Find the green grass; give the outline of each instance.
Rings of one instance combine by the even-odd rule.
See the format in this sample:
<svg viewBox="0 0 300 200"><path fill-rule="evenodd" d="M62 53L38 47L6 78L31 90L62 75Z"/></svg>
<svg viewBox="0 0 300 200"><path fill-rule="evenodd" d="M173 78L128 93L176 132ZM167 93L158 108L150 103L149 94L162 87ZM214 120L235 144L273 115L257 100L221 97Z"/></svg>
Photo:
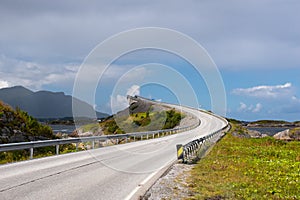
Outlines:
<svg viewBox="0 0 300 200"><path fill-rule="evenodd" d="M234 137L228 133L220 142L216 144L208 156L198 162L192 171L188 184L194 196L189 199L211 199L215 198L224 199L300 199L300 142L284 142L268 137L259 139L243 138ZM238 126L233 126L235 130Z"/></svg>
<svg viewBox="0 0 300 200"><path fill-rule="evenodd" d="M298 131L300 131L300 127L298 127L290 130L292 131L290 132L294 133Z"/></svg>
<svg viewBox="0 0 300 200"><path fill-rule="evenodd" d="M30 156L29 150L15 150L17 151L1 152L0 153L0 164L4 164L9 163L20 161L27 160L31 157ZM44 147L34 148L34 153L33 158L38 158L56 155L56 151L55 146L47 146L49 147ZM65 145L60 145L60 154L64 154L72 152L76 152L76 146L73 144L63 144ZM80 150L82 149L77 149Z"/></svg>
<svg viewBox="0 0 300 200"><path fill-rule="evenodd" d="M81 126L81 127L83 131L84 132L91 131L92 132L96 131L100 128L99 123L90 123L92 124L88 124Z"/></svg>

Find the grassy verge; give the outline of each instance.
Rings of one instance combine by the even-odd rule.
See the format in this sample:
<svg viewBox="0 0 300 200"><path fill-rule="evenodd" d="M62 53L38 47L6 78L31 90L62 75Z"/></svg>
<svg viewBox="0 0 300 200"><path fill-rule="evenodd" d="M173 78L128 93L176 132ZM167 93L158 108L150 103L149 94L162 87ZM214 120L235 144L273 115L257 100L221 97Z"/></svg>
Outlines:
<svg viewBox="0 0 300 200"><path fill-rule="evenodd" d="M191 178L187 181L194 196L189 199L300 199L300 142L285 142L276 140L270 137L255 139L234 137L229 133L218 143L215 146L208 156L199 161L191 173ZM235 124L234 129L239 128Z"/></svg>
<svg viewBox="0 0 300 200"><path fill-rule="evenodd" d="M17 151L1 152L0 153L0 164L4 164L9 163L26 160L29 160L30 154L29 150L15 150ZM55 146L48 146L50 147L46 147L34 148L34 151L33 158L38 158L45 157L49 156L56 155L56 153ZM76 152L76 146L72 144L63 144L65 145L60 145L60 154L64 154L72 152ZM81 150L80 148L77 150Z"/></svg>

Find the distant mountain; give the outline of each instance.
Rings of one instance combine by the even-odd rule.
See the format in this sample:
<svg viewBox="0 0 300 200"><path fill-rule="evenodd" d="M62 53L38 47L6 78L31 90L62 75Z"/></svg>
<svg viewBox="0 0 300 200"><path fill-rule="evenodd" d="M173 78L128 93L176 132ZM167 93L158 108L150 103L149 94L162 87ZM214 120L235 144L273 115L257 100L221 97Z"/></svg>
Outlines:
<svg viewBox="0 0 300 200"><path fill-rule="evenodd" d="M69 95L66 95L62 92L58 92L42 91L34 92L28 89L21 86L14 86L16 87L6 88L0 89L0 100L8 104L14 108L18 107L26 112L30 115L36 118L58 118L71 117L73 116L72 109L72 100L73 98L77 109L80 108L81 117L88 117L90 113L94 111L92 106L87 103L73 97ZM104 113L96 112L97 118L104 118L110 115Z"/></svg>

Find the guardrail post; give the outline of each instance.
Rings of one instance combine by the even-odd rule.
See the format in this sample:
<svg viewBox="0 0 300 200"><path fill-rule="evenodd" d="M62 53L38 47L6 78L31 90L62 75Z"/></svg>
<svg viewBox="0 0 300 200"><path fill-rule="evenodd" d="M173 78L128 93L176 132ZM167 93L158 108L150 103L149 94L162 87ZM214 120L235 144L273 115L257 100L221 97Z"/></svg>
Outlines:
<svg viewBox="0 0 300 200"><path fill-rule="evenodd" d="M95 140L93 140L92 143L92 149L96 148L95 147Z"/></svg>
<svg viewBox="0 0 300 200"><path fill-rule="evenodd" d="M78 149L79 143L76 143L76 151L78 151Z"/></svg>
<svg viewBox="0 0 300 200"><path fill-rule="evenodd" d="M34 147L30 148L30 159L33 159L33 148Z"/></svg>
<svg viewBox="0 0 300 200"><path fill-rule="evenodd" d="M59 145L56 145L56 155L59 155Z"/></svg>
<svg viewBox="0 0 300 200"><path fill-rule="evenodd" d="M147 141L149 138L148 133L147 135Z"/></svg>

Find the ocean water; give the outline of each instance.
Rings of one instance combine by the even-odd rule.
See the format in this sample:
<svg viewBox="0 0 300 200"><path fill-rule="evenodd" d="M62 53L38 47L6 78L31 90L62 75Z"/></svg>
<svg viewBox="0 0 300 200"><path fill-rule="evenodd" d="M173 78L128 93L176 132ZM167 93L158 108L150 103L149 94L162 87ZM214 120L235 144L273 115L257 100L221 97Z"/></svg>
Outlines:
<svg viewBox="0 0 300 200"><path fill-rule="evenodd" d="M266 135L272 136L279 132L283 131L289 128L283 127L247 127L247 129L252 130L258 131L263 134L268 134Z"/></svg>
<svg viewBox="0 0 300 200"><path fill-rule="evenodd" d="M49 125L52 129L55 134L59 132L63 133L70 134L75 130L75 126L73 125Z"/></svg>

